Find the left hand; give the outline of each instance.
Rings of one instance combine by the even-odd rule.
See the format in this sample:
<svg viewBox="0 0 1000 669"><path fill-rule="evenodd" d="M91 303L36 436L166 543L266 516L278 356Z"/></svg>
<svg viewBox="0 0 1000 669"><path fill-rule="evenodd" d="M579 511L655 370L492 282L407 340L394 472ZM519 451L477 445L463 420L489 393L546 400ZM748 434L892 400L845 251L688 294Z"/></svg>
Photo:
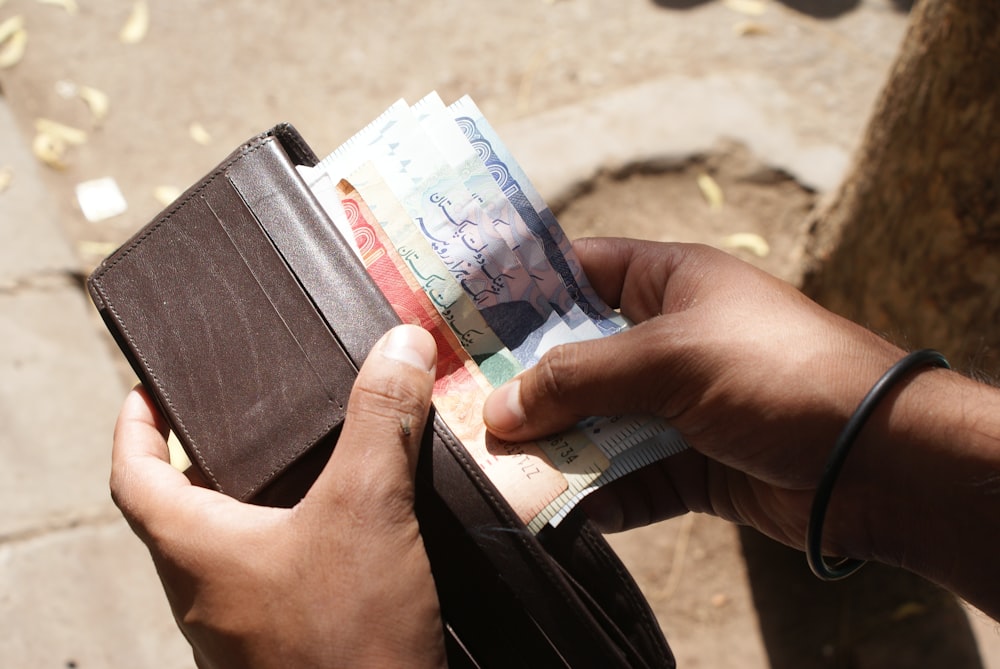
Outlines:
<svg viewBox="0 0 1000 669"><path fill-rule="evenodd" d="M380 340L359 374L350 399L345 425L333 456L305 498L291 510L250 505L196 485L169 464L165 424L142 389L132 391L125 402L115 430L111 480L112 495L128 522L149 548L178 624L193 647L198 667L442 667L446 664L439 606L430 567L413 510L413 482L420 439L429 409L437 351L430 335L415 326L399 326Z"/></svg>

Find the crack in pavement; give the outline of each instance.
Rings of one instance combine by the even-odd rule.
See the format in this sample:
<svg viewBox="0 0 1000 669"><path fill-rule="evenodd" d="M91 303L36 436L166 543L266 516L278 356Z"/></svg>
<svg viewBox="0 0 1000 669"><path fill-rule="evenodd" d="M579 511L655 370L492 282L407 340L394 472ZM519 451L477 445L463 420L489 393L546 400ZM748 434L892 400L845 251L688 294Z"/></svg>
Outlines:
<svg viewBox="0 0 1000 669"><path fill-rule="evenodd" d="M80 290L85 290L86 275L79 271L65 269L61 270L48 270L15 277L0 277L0 296L14 296L33 291L44 292L54 292L68 287Z"/></svg>
<svg viewBox="0 0 1000 669"><path fill-rule="evenodd" d="M48 519L41 524L12 530L0 533L0 548L8 547L15 544L25 543L40 538L81 529L103 527L124 520L118 512L104 511Z"/></svg>

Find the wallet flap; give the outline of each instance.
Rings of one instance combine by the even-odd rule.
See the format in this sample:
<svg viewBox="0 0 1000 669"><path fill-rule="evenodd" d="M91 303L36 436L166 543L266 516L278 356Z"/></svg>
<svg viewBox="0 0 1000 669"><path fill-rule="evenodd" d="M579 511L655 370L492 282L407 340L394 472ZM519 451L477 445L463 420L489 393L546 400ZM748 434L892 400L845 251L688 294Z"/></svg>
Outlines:
<svg viewBox="0 0 1000 669"><path fill-rule="evenodd" d="M168 416L186 450L216 488L240 499L247 499L342 422L355 368L262 228L255 213L226 176L227 171L257 160L257 148L274 144L272 137L262 137L257 145L250 144L184 195L179 202L104 262L89 280L95 301L139 375ZM305 225L293 207L286 210L280 224L290 230ZM267 171L271 160L253 169Z"/></svg>

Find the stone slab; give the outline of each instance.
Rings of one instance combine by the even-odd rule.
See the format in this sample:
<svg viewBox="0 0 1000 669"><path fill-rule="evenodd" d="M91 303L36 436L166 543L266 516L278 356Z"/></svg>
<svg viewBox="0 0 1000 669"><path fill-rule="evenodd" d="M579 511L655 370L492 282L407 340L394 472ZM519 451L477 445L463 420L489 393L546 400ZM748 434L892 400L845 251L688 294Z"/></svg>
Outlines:
<svg viewBox="0 0 1000 669"><path fill-rule="evenodd" d="M40 171L46 169L37 161L16 123L9 107L0 95L0 147L4 148L0 161L0 169L10 169L11 183L0 195L0 288L27 275L39 273L65 272L75 267L76 263L67 244L54 207L42 181Z"/></svg>
<svg viewBox="0 0 1000 669"><path fill-rule="evenodd" d="M99 323L78 287L67 281L42 287L27 287L0 294L0 456L5 466L0 467L0 539L116 513L107 490L113 425L126 389L111 361L109 346L99 337Z"/></svg>
<svg viewBox="0 0 1000 669"><path fill-rule="evenodd" d="M174 623L148 553L123 520L117 520L43 534L29 540L0 543L0 665L7 667L128 667L134 669L191 669L195 667L188 645Z"/></svg>
<svg viewBox="0 0 1000 669"><path fill-rule="evenodd" d="M602 97L556 109L501 126L499 131L540 192L553 203L563 200L601 171L613 173L631 165L675 163L710 151L721 139L743 143L767 166L787 172L808 188L828 193L838 186L847 169L852 146L808 136L801 125L808 112L771 77L742 73L737 75L694 78L671 76L615 91Z"/></svg>

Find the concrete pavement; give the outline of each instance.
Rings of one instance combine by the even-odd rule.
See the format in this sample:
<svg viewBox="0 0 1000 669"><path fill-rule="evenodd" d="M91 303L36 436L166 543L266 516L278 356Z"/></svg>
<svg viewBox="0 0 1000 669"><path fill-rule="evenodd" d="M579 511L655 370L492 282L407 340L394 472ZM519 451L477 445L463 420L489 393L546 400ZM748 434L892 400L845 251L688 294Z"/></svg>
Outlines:
<svg viewBox="0 0 1000 669"><path fill-rule="evenodd" d="M79 287L79 263L57 218L50 193L41 180L41 167L17 128L6 102L0 97L0 164L10 168L14 178L0 198L0 413L0 630L0 667L194 667L188 647L174 625L149 557L114 507L107 488L111 430L127 385L100 328L99 320Z"/></svg>

